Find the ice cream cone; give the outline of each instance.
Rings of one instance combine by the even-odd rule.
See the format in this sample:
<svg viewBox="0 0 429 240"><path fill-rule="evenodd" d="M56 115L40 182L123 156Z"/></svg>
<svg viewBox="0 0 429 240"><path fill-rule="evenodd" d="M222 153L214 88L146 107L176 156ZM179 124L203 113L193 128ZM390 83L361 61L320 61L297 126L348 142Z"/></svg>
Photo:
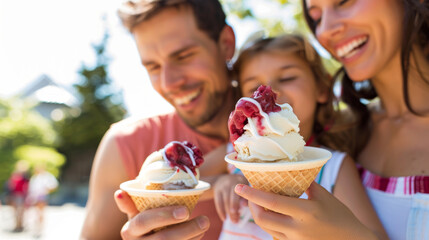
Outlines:
<svg viewBox="0 0 429 240"><path fill-rule="evenodd" d="M153 184L149 185L149 189L140 188L142 183L136 180L131 180L124 183L120 185L120 188L128 193L133 201L136 207L140 212L151 209L156 208L170 206L186 206L191 214L195 207L202 193L209 188L210 188L210 184L199 180L199 183L195 189L166 190L159 189L159 184ZM156 232L161 230L166 227L161 227L153 230Z"/></svg>
<svg viewBox="0 0 429 240"><path fill-rule="evenodd" d="M225 158L226 161L234 165L241 170L251 186L257 189L282 195L294 197L300 197L303 193L308 188L319 172L322 167L331 156L330 152L324 149L312 147L304 147L304 152L299 156L299 160L296 162L283 162L279 161L275 162L244 162L237 159L236 153L228 154Z"/></svg>
<svg viewBox="0 0 429 240"><path fill-rule="evenodd" d="M304 152L299 157L298 161L294 162L281 161L271 162L244 162L239 160L236 153L229 154L224 158L227 162L234 165L241 170L251 186L257 189L278 194L297 198L301 196L314 180L322 167L332 155L329 151L321 148L309 147L304 147ZM272 240L278 240L274 236Z"/></svg>
<svg viewBox="0 0 429 240"><path fill-rule="evenodd" d="M120 188L128 193L135 204L137 209L141 212L150 209L168 206L172 206L179 205L186 206L191 213L202 193L210 188L210 184L201 180L196 187L192 189L164 190L155 189L144 189L140 181L136 180L131 180L121 184Z"/></svg>
<svg viewBox="0 0 429 240"><path fill-rule="evenodd" d="M304 191L308 188L317 175L321 168L321 166L315 168L299 170L292 171L276 172L264 172L250 171L242 170L244 175L251 185L253 187L260 190L293 197L297 197L301 196Z"/></svg>

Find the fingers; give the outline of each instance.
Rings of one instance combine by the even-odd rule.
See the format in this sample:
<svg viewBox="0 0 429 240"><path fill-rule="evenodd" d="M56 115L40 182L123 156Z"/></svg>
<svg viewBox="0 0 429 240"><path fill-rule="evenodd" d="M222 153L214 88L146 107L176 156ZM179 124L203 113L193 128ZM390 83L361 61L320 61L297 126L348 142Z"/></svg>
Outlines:
<svg viewBox="0 0 429 240"><path fill-rule="evenodd" d="M267 210L260 206L253 203L249 202L249 207L255 222L258 225L262 228L267 230L271 232L286 232L294 227L294 220L291 216L281 214L268 210Z"/></svg>
<svg viewBox="0 0 429 240"><path fill-rule="evenodd" d="M230 218L233 223L238 223L240 216L239 211L240 205L240 201L241 197L236 194L233 187L232 189L231 187L229 203L228 213L228 214Z"/></svg>
<svg viewBox="0 0 429 240"><path fill-rule="evenodd" d="M204 233L202 234L201 234L196 237L189 239L192 240L199 240L203 238L204 237Z"/></svg>
<svg viewBox="0 0 429 240"><path fill-rule="evenodd" d="M114 198L118 207L120 211L126 214L127 214L129 220L130 219L132 218L139 213L134 203L130 197L126 192L121 190L117 190L114 194Z"/></svg>
<svg viewBox="0 0 429 240"><path fill-rule="evenodd" d="M308 197L309 200L313 199L317 199L330 196L332 195L324 188L320 185L313 181L310 186L306 191L306 193Z"/></svg>
<svg viewBox="0 0 429 240"><path fill-rule="evenodd" d="M235 192L242 197L256 204L273 211L288 215L298 215L306 211L306 204L302 201L306 201L306 200L284 196L278 195L279 194L270 193L255 189L246 185L238 184L235 188Z"/></svg>
<svg viewBox="0 0 429 240"><path fill-rule="evenodd" d="M123 237L137 236L141 236L151 232L154 228L155 229L163 227L182 222L189 218L189 212L187 208L183 206L171 206L167 207L159 208L147 210L140 213L126 223L122 229L121 233Z"/></svg>
<svg viewBox="0 0 429 240"><path fill-rule="evenodd" d="M156 239L195 239L201 239L204 235L205 232L209 229L210 223L208 218L204 216L200 216L189 221L172 226L150 235L143 239L151 240Z"/></svg>
<svg viewBox="0 0 429 240"><path fill-rule="evenodd" d="M214 196L214 199L216 210L219 216L222 221L225 221L226 217L225 202L224 204L223 195L221 191L220 193L216 193Z"/></svg>

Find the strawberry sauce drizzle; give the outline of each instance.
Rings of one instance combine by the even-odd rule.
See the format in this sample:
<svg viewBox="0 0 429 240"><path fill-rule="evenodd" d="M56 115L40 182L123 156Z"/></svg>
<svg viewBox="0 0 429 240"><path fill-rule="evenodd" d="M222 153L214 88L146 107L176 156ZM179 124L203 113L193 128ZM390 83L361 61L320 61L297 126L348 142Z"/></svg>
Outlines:
<svg viewBox="0 0 429 240"><path fill-rule="evenodd" d="M164 148L164 158L169 164L172 168L176 167L186 172L187 172L186 168L190 169L195 176L197 171L195 169L199 167L204 161L202 153L196 146L189 142L186 141L182 142L174 141L167 144Z"/></svg>
<svg viewBox="0 0 429 240"><path fill-rule="evenodd" d="M244 127L248 122L248 118L257 118L257 127L259 135L263 135L264 128L262 125L262 121L263 117L257 105L254 103L243 98L237 102L235 110L231 113L229 117L228 126L230 134L230 140L233 144L244 132ZM268 114L272 112L277 112L281 111L281 107L275 103L277 96L277 94L273 92L270 86L261 85L253 94L252 98L257 101L260 105L262 111Z"/></svg>

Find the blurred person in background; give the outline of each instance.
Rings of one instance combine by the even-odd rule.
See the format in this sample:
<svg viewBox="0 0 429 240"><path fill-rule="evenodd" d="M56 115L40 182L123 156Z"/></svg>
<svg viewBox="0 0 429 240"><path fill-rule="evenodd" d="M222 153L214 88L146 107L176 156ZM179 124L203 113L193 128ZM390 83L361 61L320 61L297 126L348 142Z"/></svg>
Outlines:
<svg viewBox="0 0 429 240"><path fill-rule="evenodd" d="M27 196L28 191L29 179L29 165L27 161L23 160L19 160L16 164L13 172L8 180L8 184L7 182L9 196L8 197L8 203L13 207L15 215L15 228L12 230L15 232L22 232L24 229L23 222L25 210L26 209L25 200Z"/></svg>
<svg viewBox="0 0 429 240"><path fill-rule="evenodd" d="M86 217L81 234L82 238L91 239L133 239L145 236L166 239L200 239L204 234L204 239L218 239L222 223L217 215L212 198L198 203L191 217L186 207L180 206L153 209L139 213L130 198L125 192L119 191L113 196L121 183L136 177L144 161L149 154L162 148L171 141L190 141L199 147L205 156L205 162L199 170L203 180L226 172L226 164L222 158L211 159L207 154L217 151L226 152L226 144L229 139L227 120L239 96L238 89L233 87L227 64L235 53L235 35L231 27L226 24L224 11L218 0L141 0L124 2L118 12L124 25L131 33L135 40L142 64L146 69L153 87L161 96L174 106L175 112L135 121L125 120L112 126L102 140L95 156L91 175ZM158 232L151 231L162 226L169 226ZM194 216L199 216L190 220Z"/></svg>
<svg viewBox="0 0 429 240"><path fill-rule="evenodd" d="M50 172L46 171L44 163L40 163L35 166L34 170L34 174L31 176L29 184L28 195L26 200L29 205L36 207L36 233L35 231L36 236L40 236L42 232L43 228L44 218L44 211L45 207L48 203L48 198L50 193L55 190L58 186L58 182L56 178Z"/></svg>

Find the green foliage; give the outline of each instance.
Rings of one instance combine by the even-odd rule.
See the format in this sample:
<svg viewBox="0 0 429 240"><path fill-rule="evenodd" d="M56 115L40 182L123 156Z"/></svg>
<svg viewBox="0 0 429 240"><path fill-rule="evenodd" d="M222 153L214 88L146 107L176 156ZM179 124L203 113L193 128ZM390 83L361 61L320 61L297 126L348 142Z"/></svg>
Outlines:
<svg viewBox="0 0 429 240"><path fill-rule="evenodd" d="M28 145L24 145L19 147L15 150L13 154L16 159L22 159L27 160L31 167L37 166L38 164L42 164L47 168L45 169L54 175L54 176L58 177L60 173L59 169L65 162L65 157L63 154L59 153L54 149L49 147L45 147Z"/></svg>
<svg viewBox="0 0 429 240"><path fill-rule="evenodd" d="M37 154L29 154L22 157L17 151L25 145L31 145L35 148L40 148L48 151L55 151L54 147L57 141L57 135L50 123L50 122L32 110L33 104L17 99L0 100L0 181L1 187L13 171L15 163L22 158L30 162L35 163L38 161ZM52 165L52 172L60 173L59 172L60 163Z"/></svg>
<svg viewBox="0 0 429 240"><path fill-rule="evenodd" d="M8 100L0 100L0 111L2 116L0 119L0 148L15 148L18 146L25 144L30 144L48 146L53 146L56 141L56 134L49 122L37 113L31 110L32 105L27 102L17 99L12 99Z"/></svg>
<svg viewBox="0 0 429 240"><path fill-rule="evenodd" d="M125 110L122 105L122 97L119 93L114 91L111 85L111 80L108 75L108 65L109 59L106 50L107 41L110 36L106 33L100 43L93 46L96 56L96 61L95 66L88 66L83 63L79 72L81 76L81 82L73 86L80 96L81 102L78 108L69 109L65 111L65 117L60 121L55 124L57 130L62 139L60 149L65 152L77 151L96 148L102 137L112 123L116 122L122 119L125 114Z"/></svg>

